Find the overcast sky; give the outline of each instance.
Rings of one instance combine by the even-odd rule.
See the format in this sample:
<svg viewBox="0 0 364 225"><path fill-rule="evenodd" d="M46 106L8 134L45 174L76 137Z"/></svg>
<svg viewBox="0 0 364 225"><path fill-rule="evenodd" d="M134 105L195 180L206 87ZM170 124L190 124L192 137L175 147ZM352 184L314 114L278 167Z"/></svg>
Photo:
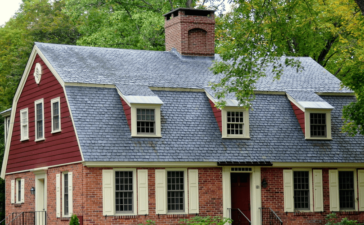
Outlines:
<svg viewBox="0 0 364 225"><path fill-rule="evenodd" d="M23 0L0 0L0 26L5 24L11 18L19 8L22 1Z"/></svg>

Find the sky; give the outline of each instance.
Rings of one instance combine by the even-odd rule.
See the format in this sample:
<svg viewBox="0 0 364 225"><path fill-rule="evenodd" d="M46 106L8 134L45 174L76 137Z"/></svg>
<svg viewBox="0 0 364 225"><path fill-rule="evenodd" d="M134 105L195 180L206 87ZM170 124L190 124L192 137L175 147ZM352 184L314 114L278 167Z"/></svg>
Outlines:
<svg viewBox="0 0 364 225"><path fill-rule="evenodd" d="M15 13L19 8L22 1L23 0L0 0L0 26L4 25Z"/></svg>

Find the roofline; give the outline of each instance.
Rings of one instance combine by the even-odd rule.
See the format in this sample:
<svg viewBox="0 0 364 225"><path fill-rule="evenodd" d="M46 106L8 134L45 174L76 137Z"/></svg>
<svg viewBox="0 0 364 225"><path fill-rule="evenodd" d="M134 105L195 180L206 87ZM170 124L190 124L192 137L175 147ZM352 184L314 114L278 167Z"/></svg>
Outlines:
<svg viewBox="0 0 364 225"><path fill-rule="evenodd" d="M218 166L216 162L172 162L174 161L166 162L122 162L118 161L112 162L108 161L108 162L98 161L94 161L94 162L90 161L86 161L82 163L84 164L82 165L89 167L121 167L119 166L126 167L182 167L180 166L189 167L214 167Z"/></svg>
<svg viewBox="0 0 364 225"><path fill-rule="evenodd" d="M10 108L5 110L1 112L0 111L0 115L3 117L7 117L10 116L12 109L13 108Z"/></svg>
<svg viewBox="0 0 364 225"><path fill-rule="evenodd" d="M214 12L217 10L202 9L186 8L178 8L173 10L172 10L167 13L162 16L164 16L168 15L176 11L182 10L197 11L205 11L210 12Z"/></svg>

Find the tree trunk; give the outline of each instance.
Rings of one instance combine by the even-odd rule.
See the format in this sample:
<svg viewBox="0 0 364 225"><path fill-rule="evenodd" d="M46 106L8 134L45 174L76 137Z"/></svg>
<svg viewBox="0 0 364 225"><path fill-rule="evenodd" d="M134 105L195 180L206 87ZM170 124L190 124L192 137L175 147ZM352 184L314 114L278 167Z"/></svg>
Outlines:
<svg viewBox="0 0 364 225"><path fill-rule="evenodd" d="M359 7L361 11L363 16L364 16L364 0L355 0L355 1Z"/></svg>

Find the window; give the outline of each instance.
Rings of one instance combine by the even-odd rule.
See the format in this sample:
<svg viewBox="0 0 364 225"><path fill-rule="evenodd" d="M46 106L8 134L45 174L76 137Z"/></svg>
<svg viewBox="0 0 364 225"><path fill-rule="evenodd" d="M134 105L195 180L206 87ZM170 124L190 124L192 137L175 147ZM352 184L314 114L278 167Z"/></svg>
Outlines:
<svg viewBox="0 0 364 225"><path fill-rule="evenodd" d="M63 174L64 183L63 188L63 195L64 203L63 208L64 212L64 216L68 216L69 214L69 197L68 188L69 182L68 177L68 173L64 173L66 174Z"/></svg>
<svg viewBox="0 0 364 225"><path fill-rule="evenodd" d="M326 113L310 113L310 133L311 137L326 137Z"/></svg>
<svg viewBox="0 0 364 225"><path fill-rule="evenodd" d="M153 109L137 109L137 133L140 134L154 134L155 132L155 110Z"/></svg>
<svg viewBox="0 0 364 225"><path fill-rule="evenodd" d="M242 135L243 133L243 124L244 126L243 119L243 112L232 112L228 111L227 114L227 134L230 135Z"/></svg>
<svg viewBox="0 0 364 225"><path fill-rule="evenodd" d="M115 199L116 213L122 212L133 212L133 172L131 171L116 171L115 174Z"/></svg>
<svg viewBox="0 0 364 225"><path fill-rule="evenodd" d="M309 210L310 208L310 198L309 177L309 172L307 171L294 171L294 208L300 210Z"/></svg>
<svg viewBox="0 0 364 225"><path fill-rule="evenodd" d="M21 202L21 179L17 179L17 202Z"/></svg>
<svg viewBox="0 0 364 225"><path fill-rule="evenodd" d="M29 138L28 123L28 108L20 110L20 121L21 126L20 130L21 136L21 141L30 139Z"/></svg>
<svg viewBox="0 0 364 225"><path fill-rule="evenodd" d="M167 174L167 190L168 208L168 212L175 212L175 211L179 212L183 212L184 210L185 201L184 196L185 196L184 185L184 171L168 171Z"/></svg>
<svg viewBox="0 0 364 225"><path fill-rule="evenodd" d="M15 187L16 185L15 192L15 203L21 204L19 203L24 203L24 179L23 179L20 178L15 180Z"/></svg>
<svg viewBox="0 0 364 225"><path fill-rule="evenodd" d="M35 101L35 129L36 141L44 140L44 112L43 107L44 109L43 103L43 99L42 99Z"/></svg>
<svg viewBox="0 0 364 225"><path fill-rule="evenodd" d="M58 132L61 131L60 106L60 98L58 97L59 98L52 99L51 102L52 126L52 133Z"/></svg>
<svg viewBox="0 0 364 225"><path fill-rule="evenodd" d="M356 209L355 208L355 203L354 176L354 172L352 171L339 171L339 194L340 210Z"/></svg>

